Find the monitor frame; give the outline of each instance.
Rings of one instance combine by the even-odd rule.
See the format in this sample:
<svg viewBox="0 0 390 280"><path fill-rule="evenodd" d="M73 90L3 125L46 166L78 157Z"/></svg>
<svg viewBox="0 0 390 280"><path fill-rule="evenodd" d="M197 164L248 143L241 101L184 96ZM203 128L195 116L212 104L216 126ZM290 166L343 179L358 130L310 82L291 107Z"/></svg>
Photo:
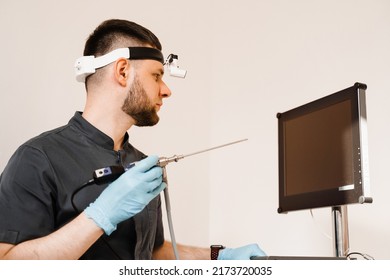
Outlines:
<svg viewBox="0 0 390 280"><path fill-rule="evenodd" d="M315 208L330 207L360 203L371 203L368 162L367 125L366 102L366 92L367 86L362 83L356 83L351 87L347 88L311 102L282 113L277 113L278 123L278 132L279 188L279 202L278 213L286 213L290 211L311 209ZM329 189L316 190L311 192L304 192L291 195L287 195L286 186L286 156L285 143L286 137L285 125L287 121L295 119L342 102L347 100L351 103L351 123L349 124L352 130L352 155L353 179L353 188L349 188L343 189L342 186Z"/></svg>

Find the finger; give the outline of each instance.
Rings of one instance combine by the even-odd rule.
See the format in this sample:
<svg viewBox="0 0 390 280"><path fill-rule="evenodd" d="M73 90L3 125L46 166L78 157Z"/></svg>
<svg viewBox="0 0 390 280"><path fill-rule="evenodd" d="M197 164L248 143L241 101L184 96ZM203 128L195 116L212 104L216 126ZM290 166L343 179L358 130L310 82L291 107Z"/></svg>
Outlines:
<svg viewBox="0 0 390 280"><path fill-rule="evenodd" d="M151 196L152 194L154 198L156 196L167 187L167 184L164 182L163 181L160 185L150 192Z"/></svg>
<svg viewBox="0 0 390 280"><path fill-rule="evenodd" d="M155 166L154 167L147 171L143 174L143 180L146 182L151 182L155 180L156 179L162 178L162 176L163 172L161 167Z"/></svg>
<svg viewBox="0 0 390 280"><path fill-rule="evenodd" d="M137 169L139 171L143 172L147 171L153 167L154 166L156 166L159 159L158 156L154 155L152 155L140 161L135 164L135 168L134 166L133 169Z"/></svg>
<svg viewBox="0 0 390 280"><path fill-rule="evenodd" d="M152 192L155 188L161 185L162 181L162 177L158 177L160 178L157 178L150 182L144 185L144 191L148 193Z"/></svg>

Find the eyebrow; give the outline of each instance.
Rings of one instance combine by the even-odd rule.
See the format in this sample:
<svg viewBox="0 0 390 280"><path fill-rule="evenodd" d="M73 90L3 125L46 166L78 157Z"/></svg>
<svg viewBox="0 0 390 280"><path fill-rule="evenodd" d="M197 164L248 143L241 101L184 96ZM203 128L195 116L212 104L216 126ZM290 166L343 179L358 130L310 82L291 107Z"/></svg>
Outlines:
<svg viewBox="0 0 390 280"><path fill-rule="evenodd" d="M161 76L163 76L165 72L164 71L164 67L162 67L156 71L159 72Z"/></svg>
<svg viewBox="0 0 390 280"><path fill-rule="evenodd" d="M164 68L159 68L152 72L154 74L152 75L160 76L158 77L163 78L164 74Z"/></svg>

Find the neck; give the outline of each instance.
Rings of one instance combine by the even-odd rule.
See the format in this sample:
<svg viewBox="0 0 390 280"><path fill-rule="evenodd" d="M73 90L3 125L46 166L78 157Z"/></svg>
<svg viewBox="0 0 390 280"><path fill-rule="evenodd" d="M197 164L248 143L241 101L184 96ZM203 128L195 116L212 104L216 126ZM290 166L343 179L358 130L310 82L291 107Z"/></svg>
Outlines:
<svg viewBox="0 0 390 280"><path fill-rule="evenodd" d="M122 149L122 148L125 135L132 125L131 118L123 112L115 112L115 111L103 106L89 106L87 104L83 112L83 117L90 123L98 129L107 135L113 140L114 144L113 150L117 151ZM104 111L104 113L101 112Z"/></svg>

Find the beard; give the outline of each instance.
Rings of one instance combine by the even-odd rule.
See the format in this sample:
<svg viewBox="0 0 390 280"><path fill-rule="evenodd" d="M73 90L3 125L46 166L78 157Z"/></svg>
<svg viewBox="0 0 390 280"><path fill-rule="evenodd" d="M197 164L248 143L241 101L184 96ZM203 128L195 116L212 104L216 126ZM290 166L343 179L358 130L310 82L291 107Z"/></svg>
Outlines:
<svg viewBox="0 0 390 280"><path fill-rule="evenodd" d="M154 105L149 99L147 95L145 90L136 75L132 84L132 85L126 98L122 106L122 110L127 114L132 117L135 121L135 125L140 127L145 126L152 126L158 123L159 119Z"/></svg>

